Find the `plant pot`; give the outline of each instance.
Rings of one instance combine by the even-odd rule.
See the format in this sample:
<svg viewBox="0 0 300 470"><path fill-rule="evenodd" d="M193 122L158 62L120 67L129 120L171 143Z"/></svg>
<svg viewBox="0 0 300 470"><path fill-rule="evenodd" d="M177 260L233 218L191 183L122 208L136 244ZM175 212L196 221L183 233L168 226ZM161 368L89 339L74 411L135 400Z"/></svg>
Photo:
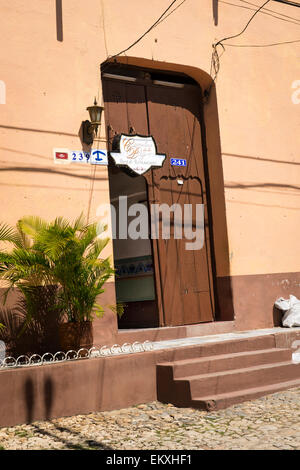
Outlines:
<svg viewBox="0 0 300 470"><path fill-rule="evenodd" d="M77 350L81 348L85 348L90 349L93 345L93 338L92 321L83 321L81 322L73 322L63 323L59 325L59 334L60 344L61 350L66 352L69 350Z"/></svg>

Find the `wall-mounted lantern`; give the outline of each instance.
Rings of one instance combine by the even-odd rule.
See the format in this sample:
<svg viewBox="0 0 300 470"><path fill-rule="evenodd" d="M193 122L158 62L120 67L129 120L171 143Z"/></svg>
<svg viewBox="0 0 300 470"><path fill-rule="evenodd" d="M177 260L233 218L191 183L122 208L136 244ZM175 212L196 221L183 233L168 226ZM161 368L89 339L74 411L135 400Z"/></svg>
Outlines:
<svg viewBox="0 0 300 470"><path fill-rule="evenodd" d="M97 105L97 102L95 97L94 106L90 106L86 108L89 112L90 117L90 121L87 120L82 122L83 140L84 143L88 145L92 145L95 135L97 135L98 128L101 124L101 118L104 107Z"/></svg>

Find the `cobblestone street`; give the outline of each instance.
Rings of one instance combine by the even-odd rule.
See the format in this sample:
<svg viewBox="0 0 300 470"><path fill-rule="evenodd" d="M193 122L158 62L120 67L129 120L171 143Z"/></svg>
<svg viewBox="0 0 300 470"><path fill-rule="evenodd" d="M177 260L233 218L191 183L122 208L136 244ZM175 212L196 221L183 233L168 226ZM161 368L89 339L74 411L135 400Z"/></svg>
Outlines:
<svg viewBox="0 0 300 470"><path fill-rule="evenodd" d="M300 389L298 388L265 397L211 413L195 410L190 408L180 409L173 406L154 402L116 411L94 413L18 426L0 429L0 448L5 450L22 449L98 449L129 450L133 449L156 450L165 449L169 450L216 449L289 449L300 449Z"/></svg>

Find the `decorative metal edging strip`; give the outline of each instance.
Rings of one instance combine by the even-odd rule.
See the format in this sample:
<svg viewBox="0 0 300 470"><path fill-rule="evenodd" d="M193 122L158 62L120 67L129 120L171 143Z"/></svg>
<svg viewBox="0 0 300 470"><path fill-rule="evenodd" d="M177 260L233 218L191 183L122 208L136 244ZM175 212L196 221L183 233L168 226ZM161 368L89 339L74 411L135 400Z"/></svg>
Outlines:
<svg viewBox="0 0 300 470"><path fill-rule="evenodd" d="M0 361L0 370L3 369L44 365L54 364L54 363L101 357L129 354L153 350L153 343L147 340L142 343L138 342L130 343L124 343L121 347L118 343L110 347L106 345L99 347L94 346L90 349L84 348L79 349L78 351L72 350L66 351L68 352L59 351L54 354L47 352L41 356L38 354L34 354L30 356L25 355L21 355L16 359L11 356L6 357L3 361Z"/></svg>

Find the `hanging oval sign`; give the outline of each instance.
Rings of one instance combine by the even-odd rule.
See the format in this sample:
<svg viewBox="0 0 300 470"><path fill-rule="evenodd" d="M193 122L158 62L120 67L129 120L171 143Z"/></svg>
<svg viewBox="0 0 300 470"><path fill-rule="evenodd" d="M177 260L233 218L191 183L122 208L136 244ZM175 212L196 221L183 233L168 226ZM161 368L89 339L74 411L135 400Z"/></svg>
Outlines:
<svg viewBox="0 0 300 470"><path fill-rule="evenodd" d="M154 138L150 136L131 135L121 134L119 145L120 152L110 152L117 166L127 166L136 173L141 175L153 167L161 167L166 157L166 154L158 154L156 150L156 144Z"/></svg>

